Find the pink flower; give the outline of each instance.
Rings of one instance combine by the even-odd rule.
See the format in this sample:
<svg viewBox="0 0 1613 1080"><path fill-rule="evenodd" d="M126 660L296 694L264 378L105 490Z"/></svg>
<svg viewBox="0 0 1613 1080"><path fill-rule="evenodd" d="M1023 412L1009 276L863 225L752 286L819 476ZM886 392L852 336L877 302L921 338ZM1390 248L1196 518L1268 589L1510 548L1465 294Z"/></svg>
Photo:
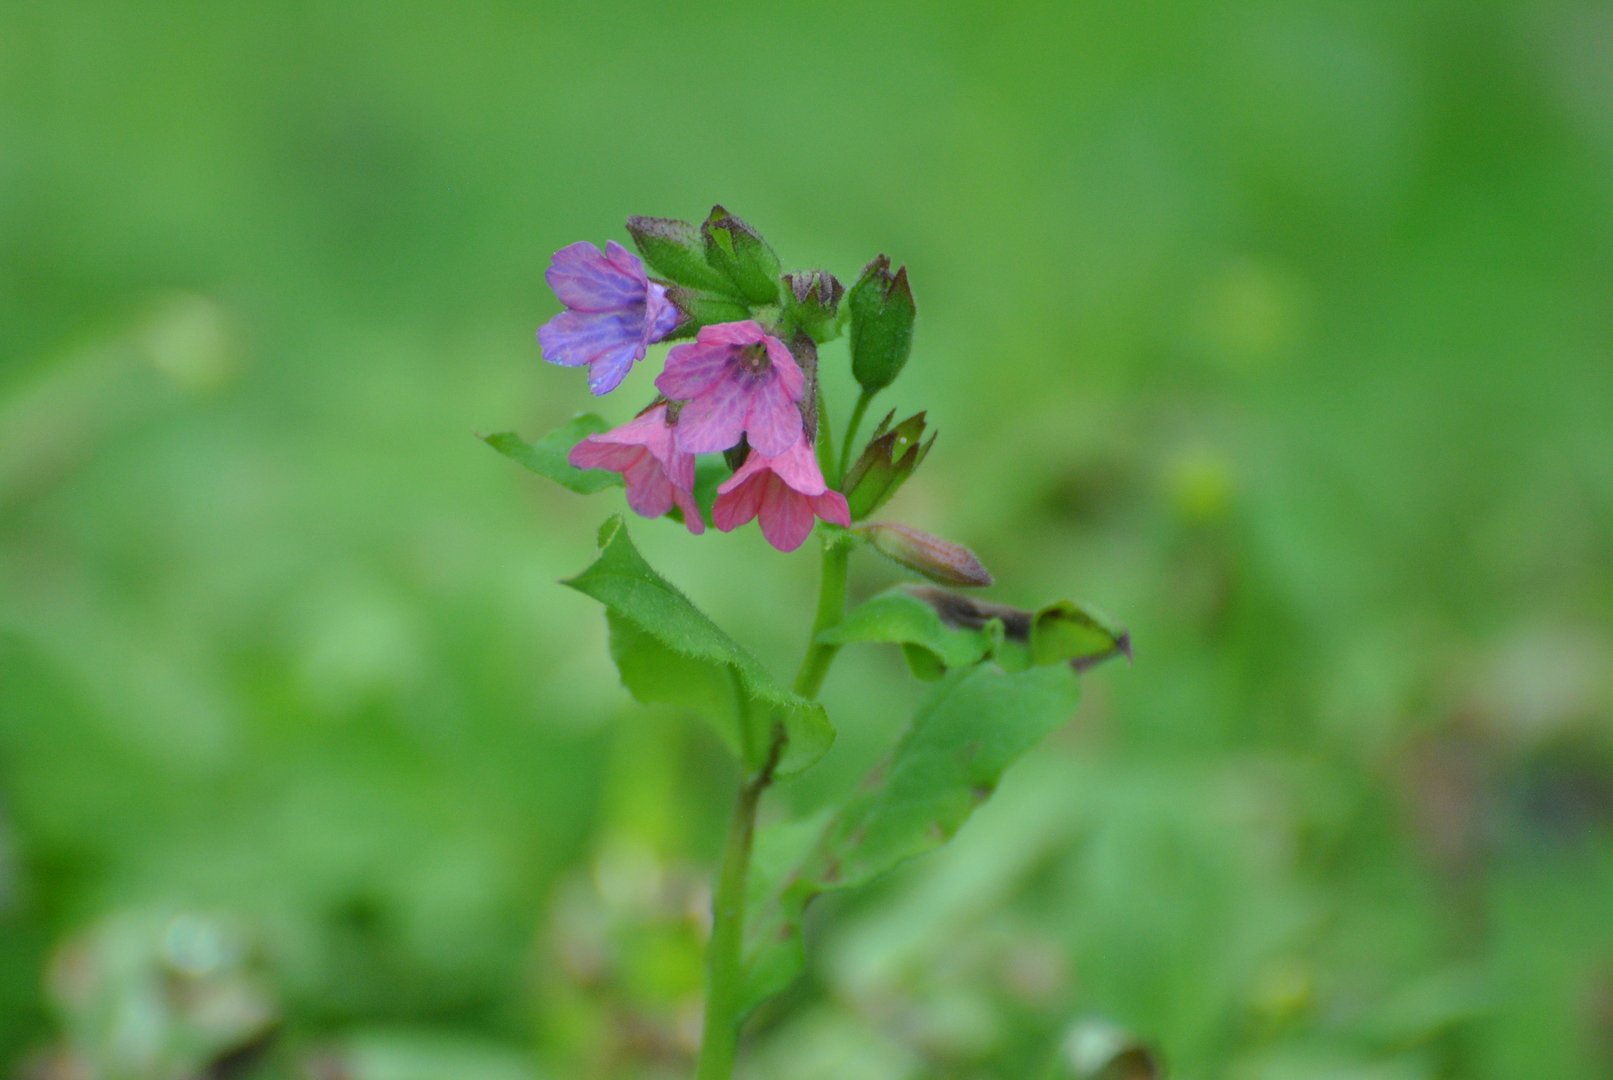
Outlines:
<svg viewBox="0 0 1613 1080"><path fill-rule="evenodd" d="M651 343L661 340L675 328L682 316L667 298L665 287L649 280L641 260L612 240L603 255L589 242L576 242L556 252L544 277L568 309L541 326L537 334L545 360L564 366L588 366L590 390L600 396L617 387Z"/></svg>
<svg viewBox="0 0 1613 1080"><path fill-rule="evenodd" d="M685 523L692 533L701 534L706 526L692 494L694 478L694 456L676 449L673 436L674 427L666 421L667 405L663 403L652 407L627 424L602 434L588 436L572 449L566 460L576 468L600 468L623 473L629 507L645 517L661 517L675 505L682 511Z"/></svg>
<svg viewBox="0 0 1613 1080"><path fill-rule="evenodd" d="M769 456L753 451L739 470L718 488L718 497L713 509L713 522L720 531L728 532L759 516L763 536L778 550L788 552L800 546L811 532L815 518L849 527L850 517L846 499L841 493L828 490L811 443L799 432L796 442L781 454Z"/></svg>
<svg viewBox="0 0 1613 1080"><path fill-rule="evenodd" d="M803 420L796 403L803 399L805 378L784 343L768 334L752 320L703 327L693 343L672 348L656 385L668 398L685 402L676 428L678 448L690 453L720 452L737 445L744 434L752 449L764 455L782 455L802 436Z"/></svg>

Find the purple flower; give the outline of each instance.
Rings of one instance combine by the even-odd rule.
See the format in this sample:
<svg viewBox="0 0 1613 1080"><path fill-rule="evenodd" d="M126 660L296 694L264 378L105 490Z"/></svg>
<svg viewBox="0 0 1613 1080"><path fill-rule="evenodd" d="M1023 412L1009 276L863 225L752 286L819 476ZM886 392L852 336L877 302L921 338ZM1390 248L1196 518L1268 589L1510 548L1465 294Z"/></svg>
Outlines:
<svg viewBox="0 0 1613 1080"><path fill-rule="evenodd" d="M804 396L805 378L784 343L768 334L755 322L750 320L703 327L693 343L675 347L669 352L665 369L655 384L669 398L685 402L675 431L679 448L690 453L719 452L735 446L745 434L752 449L764 455L781 455L802 437L803 419L796 403Z"/></svg>
<svg viewBox="0 0 1613 1080"><path fill-rule="evenodd" d="M675 505L682 511L685 525L695 534L703 533L705 524L692 493L694 478L694 457L674 447L673 428L667 421L667 405L663 403L649 408L627 424L601 434L587 436L572 449L566 460L576 468L600 468L623 473L629 507L645 517L661 517Z"/></svg>
<svg viewBox="0 0 1613 1080"><path fill-rule="evenodd" d="M713 523L726 533L759 516L763 537L779 551L791 552L803 543L812 530L815 517L844 526L850 525L849 507L843 494L827 489L812 445L801 431L794 442L783 454L768 456L753 451L741 467L718 488L718 496L713 509Z"/></svg>
<svg viewBox="0 0 1613 1080"><path fill-rule="evenodd" d="M608 241L603 255L591 244L583 240L556 251L544 278L568 309L538 328L538 339L545 359L561 366L589 366L589 389L600 396L615 388L652 343L663 339L680 322L680 313L667 298L665 286L650 281L639 258L614 241Z"/></svg>

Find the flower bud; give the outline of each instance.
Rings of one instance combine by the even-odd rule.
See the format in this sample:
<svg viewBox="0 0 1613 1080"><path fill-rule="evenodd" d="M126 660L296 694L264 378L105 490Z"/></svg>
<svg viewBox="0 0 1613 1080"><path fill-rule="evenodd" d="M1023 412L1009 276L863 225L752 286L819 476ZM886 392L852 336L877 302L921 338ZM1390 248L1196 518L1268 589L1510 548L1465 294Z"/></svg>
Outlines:
<svg viewBox="0 0 1613 1080"><path fill-rule="evenodd" d="M656 274L676 284L726 294L733 292L733 287L725 275L707 264L704 243L699 230L692 224L677 219L636 216L627 219L626 227L644 261Z"/></svg>
<svg viewBox="0 0 1613 1080"><path fill-rule="evenodd" d="M845 289L834 275L824 270L807 270L794 272L784 275L784 309L794 324L820 344L831 340L839 334L839 305Z"/></svg>
<svg viewBox="0 0 1613 1080"><path fill-rule="evenodd" d="M859 384L870 393L883 389L895 381L910 354L916 313L916 308L904 267L891 274L889 258L882 254L866 266L847 297L850 319L850 341L854 374Z"/></svg>
<svg viewBox="0 0 1613 1080"><path fill-rule="evenodd" d="M686 321L670 337L689 337L702 326L748 320L752 314L745 304L729 296L677 285L667 287L667 297L686 317Z"/></svg>
<svg viewBox="0 0 1613 1080"><path fill-rule="evenodd" d="M846 493L853 520L860 520L876 510L894 494L920 464L934 442L934 433L927 442L922 441L925 428L925 415L922 411L891 428L894 410L883 419L862 454L846 473L841 489Z"/></svg>
<svg viewBox="0 0 1613 1080"><path fill-rule="evenodd" d="M864 536L876 550L898 563L938 583L966 587L988 586L993 583L992 575L969 549L920 530L899 523L881 522L860 527L857 532Z"/></svg>
<svg viewBox="0 0 1613 1080"><path fill-rule="evenodd" d="M719 205L714 207L701 228L706 262L727 277L739 294L753 304L778 303L780 263L776 255L760 234L747 223Z"/></svg>

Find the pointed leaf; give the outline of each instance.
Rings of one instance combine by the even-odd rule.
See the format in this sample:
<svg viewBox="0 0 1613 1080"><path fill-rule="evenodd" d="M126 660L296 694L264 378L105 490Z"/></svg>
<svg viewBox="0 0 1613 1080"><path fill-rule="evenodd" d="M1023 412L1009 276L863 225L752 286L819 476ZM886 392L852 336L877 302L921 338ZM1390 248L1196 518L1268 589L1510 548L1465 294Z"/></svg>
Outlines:
<svg viewBox="0 0 1613 1080"><path fill-rule="evenodd" d="M781 775L802 770L820 758L835 737L823 706L797 695L776 682L760 663L647 564L632 543L620 517L613 517L600 529L600 557L582 573L562 583L605 604L612 625L612 650L626 686L641 701L667 703L701 712L750 771L760 768L768 757L775 717L783 723L787 741L777 769Z"/></svg>
<svg viewBox="0 0 1613 1080"><path fill-rule="evenodd" d="M1002 638L1002 623L994 619L975 627L956 627L947 625L935 608L903 589L878 595L857 606L838 624L820 634L818 639L821 643L840 645L868 642L901 644L914 674L921 679L939 679L945 670L972 666L993 654Z"/></svg>
<svg viewBox="0 0 1613 1080"><path fill-rule="evenodd" d="M482 436L483 441L500 453L528 469L581 494L590 494L612 487L621 487L623 482L619 473L598 469L579 469L569 464L566 459L573 447L587 436L604 432L610 426L596 414L583 414L535 442L528 442L510 431Z"/></svg>
<svg viewBox="0 0 1613 1080"><path fill-rule="evenodd" d="M801 971L803 961L799 924L807 904L823 892L860 886L902 862L943 845L993 792L1005 769L1074 713L1079 694L1078 677L1066 664L1009 674L985 665L951 673L931 691L885 767L831 821L792 872L756 898L748 931L746 1005L751 1008L786 986ZM779 865L778 849L799 843L798 829L779 837L763 829L757 850L769 852L766 864Z"/></svg>

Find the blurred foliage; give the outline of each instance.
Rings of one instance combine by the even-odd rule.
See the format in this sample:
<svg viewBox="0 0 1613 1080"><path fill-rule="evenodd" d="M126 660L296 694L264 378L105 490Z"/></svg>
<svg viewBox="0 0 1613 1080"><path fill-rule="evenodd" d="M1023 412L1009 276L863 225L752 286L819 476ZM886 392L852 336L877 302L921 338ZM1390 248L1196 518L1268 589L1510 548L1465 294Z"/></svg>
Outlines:
<svg viewBox="0 0 1613 1080"><path fill-rule="evenodd" d="M532 330L557 308L540 275L555 247L618 237L627 213L697 216L721 200L787 252L848 276L881 249L908 268L921 309L913 357L884 407L927 411L941 441L886 513L969 545L997 574L994 601L1077 594L1126 617L1138 665L1089 674L1080 717L1014 773L947 851L808 915L809 976L755 1021L750 1074L774 1079L1056 1076L1088 1030L1129 1033L1175 1077L1274 1080L1605 1078L1613 1064L1613 14L1596 0L1011 6L536 4L2 3L0 65L0 1067L42 1077L542 1078L682 1076L698 1001L703 871L718 848L731 784L715 739L630 702L611 670L598 606L554 583L588 561L602 508L489 455L473 431L546 432L591 404L579 380L538 362ZM777 673L803 645L814 557L645 522L644 554ZM915 700L894 649L846 654L825 693L841 737L819 770L782 788L773 812L807 814L842 795L886 748ZM828 392L844 413L856 390L840 343L824 348ZM870 558L853 567L858 596L884 589L894 570ZM618 422L649 392L642 379L603 407ZM195 974L197 936L220 950Z"/></svg>

